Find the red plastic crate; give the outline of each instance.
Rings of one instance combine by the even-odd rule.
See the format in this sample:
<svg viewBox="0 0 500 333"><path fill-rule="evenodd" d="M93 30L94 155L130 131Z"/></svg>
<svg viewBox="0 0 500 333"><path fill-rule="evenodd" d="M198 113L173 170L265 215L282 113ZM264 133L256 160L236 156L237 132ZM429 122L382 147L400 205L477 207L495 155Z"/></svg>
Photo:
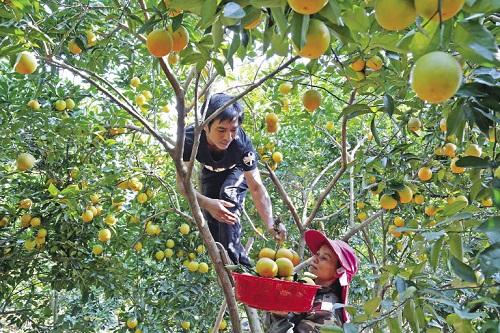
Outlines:
<svg viewBox="0 0 500 333"><path fill-rule="evenodd" d="M269 278L260 277L246 274L242 274L233 272L232 274L235 281L235 291L237 300L254 308L269 311L302 312L308 312L312 307L315 295L320 286Z"/></svg>

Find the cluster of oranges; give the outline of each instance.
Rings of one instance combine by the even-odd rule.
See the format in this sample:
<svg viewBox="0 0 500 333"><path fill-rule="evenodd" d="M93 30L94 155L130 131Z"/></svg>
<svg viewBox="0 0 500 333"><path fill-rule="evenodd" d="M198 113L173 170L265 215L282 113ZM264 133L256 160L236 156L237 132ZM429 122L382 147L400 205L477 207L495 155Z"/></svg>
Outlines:
<svg viewBox="0 0 500 333"><path fill-rule="evenodd" d="M293 250L285 248L281 248L276 251L270 248L264 248L260 250L258 257L259 258L256 264L255 270L260 277L275 278L276 277L292 281L294 272L294 267L300 263L300 256Z"/></svg>

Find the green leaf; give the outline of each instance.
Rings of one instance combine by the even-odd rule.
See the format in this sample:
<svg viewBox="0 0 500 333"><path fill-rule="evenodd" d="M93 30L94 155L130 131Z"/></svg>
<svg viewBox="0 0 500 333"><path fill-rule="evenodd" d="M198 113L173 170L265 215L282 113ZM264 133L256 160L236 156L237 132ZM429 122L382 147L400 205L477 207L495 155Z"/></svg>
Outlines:
<svg viewBox="0 0 500 333"><path fill-rule="evenodd" d="M214 20L216 14L217 6L217 0L207 0L203 2L201 13L201 19L199 23L200 29L204 29L210 26Z"/></svg>
<svg viewBox="0 0 500 333"><path fill-rule="evenodd" d="M386 112L391 118L393 114L395 106L394 105L394 100L391 95L390 95L386 93L383 97L384 112Z"/></svg>
<svg viewBox="0 0 500 333"><path fill-rule="evenodd" d="M346 115L347 119L351 119L357 116L365 114L372 113L372 112L369 106L365 104L356 104L345 107L339 115L337 119L337 120Z"/></svg>
<svg viewBox="0 0 500 333"><path fill-rule="evenodd" d="M224 64L218 59L213 59L213 63L215 68L217 72L220 76L225 77L226 75L225 69L224 68Z"/></svg>
<svg viewBox="0 0 500 333"><path fill-rule="evenodd" d="M399 322L398 318L387 318L387 322L389 329L390 333L401 333L403 332L400 321Z"/></svg>
<svg viewBox="0 0 500 333"><path fill-rule="evenodd" d="M450 266L454 273L463 280L469 282L476 282L476 277L474 272L473 269L454 256L452 255L449 260Z"/></svg>
<svg viewBox="0 0 500 333"><path fill-rule="evenodd" d="M224 33L222 24L220 18L218 18L212 25L211 33L212 33L213 44L214 49L218 49L222 42Z"/></svg>
<svg viewBox="0 0 500 333"><path fill-rule="evenodd" d="M412 299L408 300L403 309L403 315L406 319L407 321L410 325L411 330L415 333L419 333L420 332L419 323L417 319L415 309L415 305L414 301Z"/></svg>
<svg viewBox="0 0 500 333"><path fill-rule="evenodd" d="M317 14L325 18L333 24L336 25L343 25L342 21L340 20L341 16L341 11L336 1L328 1L327 5L323 7L321 11Z"/></svg>
<svg viewBox="0 0 500 333"><path fill-rule="evenodd" d="M274 9L279 7L283 8L286 4L286 0L253 0L249 2L251 3L251 5L258 8L262 8L262 7L266 8L270 8Z"/></svg>
<svg viewBox="0 0 500 333"><path fill-rule="evenodd" d="M490 243L494 244L500 242L500 216L495 216L491 217L478 227L477 226L476 231L482 232L486 234L488 236Z"/></svg>
<svg viewBox="0 0 500 333"><path fill-rule="evenodd" d="M294 12L292 17L291 24L291 33L292 41L297 48L300 49L304 46L309 25L309 15L301 15L295 12Z"/></svg>
<svg viewBox="0 0 500 333"><path fill-rule="evenodd" d="M371 121L370 125L370 129L373 136L376 142L380 147L381 145L380 138L379 138L377 130L375 124L375 120L376 116L374 115Z"/></svg>
<svg viewBox="0 0 500 333"><path fill-rule="evenodd" d="M382 300L379 296L377 296L373 298L365 302L365 303L363 306L363 308L366 314L371 315L376 311L380 304Z"/></svg>
<svg viewBox="0 0 500 333"><path fill-rule="evenodd" d="M481 271L487 277L491 277L496 274L500 271L500 243L495 243L486 249L479 255L479 259Z"/></svg>
<svg viewBox="0 0 500 333"><path fill-rule="evenodd" d="M450 325L452 325L456 333L468 333L473 332L475 331L472 326L470 322L471 321L465 320L460 318L457 314L454 313L449 315L446 318L446 322Z"/></svg>
<svg viewBox="0 0 500 333"><path fill-rule="evenodd" d="M442 237L439 239L433 244L429 260L430 265L435 272L439 261L440 255L444 239L444 237Z"/></svg>
<svg viewBox="0 0 500 333"><path fill-rule="evenodd" d="M282 8L272 8L271 11L272 16L278 27L282 36L284 36L286 33L288 26L288 25L284 12Z"/></svg>
<svg viewBox="0 0 500 333"><path fill-rule="evenodd" d="M241 42L239 33L234 33L233 39L227 52L226 58L232 69L233 67L233 56L240 46Z"/></svg>
<svg viewBox="0 0 500 333"><path fill-rule="evenodd" d="M500 62L497 58L498 50L494 36L477 20L472 21L463 21L458 23L455 29L454 37L454 41L461 55L469 61L482 65L492 65L499 66Z"/></svg>
<svg viewBox="0 0 500 333"><path fill-rule="evenodd" d="M449 248L451 255L452 255L457 258L463 258L463 245L462 240L461 233L457 232L448 232L448 242Z"/></svg>
<svg viewBox="0 0 500 333"><path fill-rule="evenodd" d="M342 17L346 25L349 27L351 31L365 33L369 30L369 24L370 26L369 18L366 12L362 7L354 5L352 9L345 11Z"/></svg>
<svg viewBox="0 0 500 333"><path fill-rule="evenodd" d="M466 121L464 113L460 108L456 107L450 112L450 113L447 118L447 135L455 134L459 139L463 136L463 132L465 127L465 123Z"/></svg>
<svg viewBox="0 0 500 333"><path fill-rule="evenodd" d="M492 167L489 160L486 158L481 158L473 156L465 156L467 157L462 157L456 161L456 166L462 167L479 168L483 169Z"/></svg>
<svg viewBox="0 0 500 333"><path fill-rule="evenodd" d="M55 197L56 196L59 194L59 190L51 183L48 188L48 192L53 196Z"/></svg>

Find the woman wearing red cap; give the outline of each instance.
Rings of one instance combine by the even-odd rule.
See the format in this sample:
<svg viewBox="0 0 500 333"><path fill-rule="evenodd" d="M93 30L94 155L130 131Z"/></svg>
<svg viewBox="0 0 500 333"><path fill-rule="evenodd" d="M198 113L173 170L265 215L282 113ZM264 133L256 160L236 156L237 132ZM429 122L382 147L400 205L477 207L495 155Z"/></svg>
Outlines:
<svg viewBox="0 0 500 333"><path fill-rule="evenodd" d="M314 256L308 271L317 276L315 283L321 286L317 293L311 310L306 313L273 313L266 319L267 333L313 333L320 332L320 327L335 324L340 326L344 323L349 321L349 317L342 304L347 304L349 284L358 270L358 260L352 248L346 243L340 240L332 240L316 230L307 230L304 235L306 244Z"/></svg>

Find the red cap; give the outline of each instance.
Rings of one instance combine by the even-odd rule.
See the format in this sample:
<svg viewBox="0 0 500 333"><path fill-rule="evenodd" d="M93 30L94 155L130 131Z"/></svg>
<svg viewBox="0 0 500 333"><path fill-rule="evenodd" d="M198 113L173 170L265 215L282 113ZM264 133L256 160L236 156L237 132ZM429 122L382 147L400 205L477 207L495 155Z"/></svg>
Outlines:
<svg viewBox="0 0 500 333"><path fill-rule="evenodd" d="M347 303L349 284L357 272L359 263L354 251L347 243L341 240L332 240L328 238L321 232L314 230L307 230L304 235L305 241L310 250L314 254L316 254L320 247L326 244L338 256L341 267L338 271L340 273L339 280L342 289L341 302L346 305ZM344 308L342 309L344 322L349 322L349 317Z"/></svg>

